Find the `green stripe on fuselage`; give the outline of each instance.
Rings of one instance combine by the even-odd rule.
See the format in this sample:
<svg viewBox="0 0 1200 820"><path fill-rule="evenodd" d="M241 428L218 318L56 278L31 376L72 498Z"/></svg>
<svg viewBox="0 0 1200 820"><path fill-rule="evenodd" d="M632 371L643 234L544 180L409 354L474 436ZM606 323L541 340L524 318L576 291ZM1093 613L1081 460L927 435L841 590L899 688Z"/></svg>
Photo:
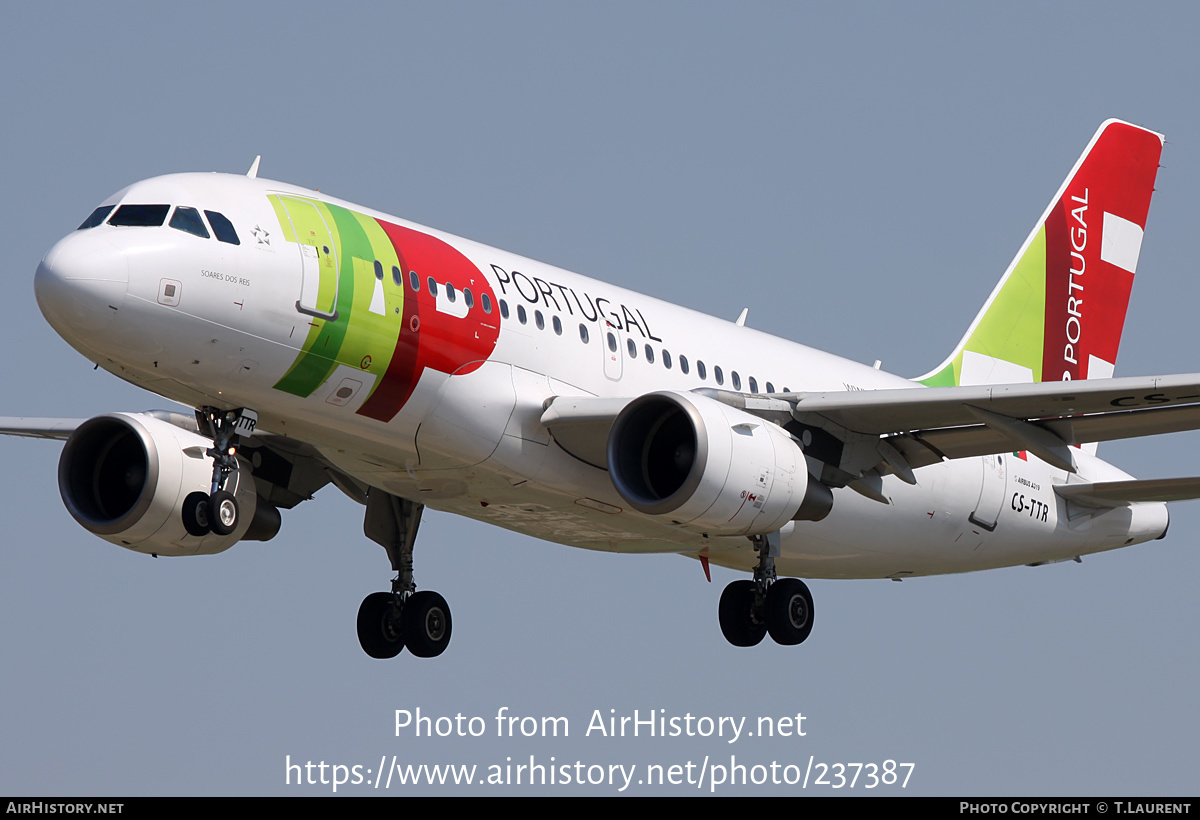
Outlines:
<svg viewBox="0 0 1200 820"><path fill-rule="evenodd" d="M391 268L399 263L391 242L375 220L335 205L292 197L280 197L288 212L280 215L281 225L290 213L300 242L310 244L310 234L329 236L338 264L336 280L336 321L310 317L310 331L297 360L274 388L300 396L310 396L327 378L339 362L379 376L385 372L399 335L403 303L403 290L392 281ZM370 311L376 285L375 260L383 265L384 314ZM319 305L328 305L333 296L334 281L322 265ZM278 215L280 209L271 196ZM329 255L321 255L323 264Z"/></svg>
<svg viewBox="0 0 1200 820"><path fill-rule="evenodd" d="M333 321L309 316L310 329L301 352L286 375L273 387L300 396L308 396L324 381L332 370L350 319L349 300L353 295L353 267L343 249L338 229L327 206L323 203L291 197L281 197L295 223L296 233L302 244L314 244L321 252L321 278L318 305L323 307L329 304L330 291L337 287L337 300L333 307L337 312L337 319ZM327 266L330 254L326 254L321 243L329 241L332 254L339 262L335 280L328 275ZM343 298L346 302L343 310Z"/></svg>
<svg viewBox="0 0 1200 820"><path fill-rule="evenodd" d="M273 209L281 227L285 240L289 242L295 243L299 242L294 230L289 213L282 202L280 195L268 195L268 199Z"/></svg>
<svg viewBox="0 0 1200 820"><path fill-rule="evenodd" d="M356 287L350 322L339 360L376 376L371 392L377 387L391 360L402 325L404 292L402 285L394 281L393 268L400 268L400 261L390 240L377 221L367 216L340 208L332 208L342 237L354 235L360 243L359 250L350 251L355 257ZM370 311L377 289L382 292L381 313ZM383 274L382 281L376 278L375 261L380 263Z"/></svg>

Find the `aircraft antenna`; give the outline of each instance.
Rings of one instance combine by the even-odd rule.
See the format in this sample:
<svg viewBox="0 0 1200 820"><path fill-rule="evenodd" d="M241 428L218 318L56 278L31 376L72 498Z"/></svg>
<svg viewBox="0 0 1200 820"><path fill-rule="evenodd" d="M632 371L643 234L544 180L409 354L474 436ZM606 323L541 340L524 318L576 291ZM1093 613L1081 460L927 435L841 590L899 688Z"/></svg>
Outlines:
<svg viewBox="0 0 1200 820"><path fill-rule="evenodd" d="M251 166L246 175L250 178L257 178L257 175L261 158L261 154L256 156Z"/></svg>

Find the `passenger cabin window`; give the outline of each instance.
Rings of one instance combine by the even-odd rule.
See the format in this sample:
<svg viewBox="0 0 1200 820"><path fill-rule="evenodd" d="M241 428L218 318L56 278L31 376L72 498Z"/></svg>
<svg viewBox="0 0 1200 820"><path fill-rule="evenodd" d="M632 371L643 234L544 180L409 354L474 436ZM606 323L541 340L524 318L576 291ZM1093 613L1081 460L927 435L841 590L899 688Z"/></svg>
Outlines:
<svg viewBox="0 0 1200 820"><path fill-rule="evenodd" d="M375 260L373 265L374 269L375 276L378 281L382 281L384 277L384 272L382 264L379 260Z"/></svg>
<svg viewBox="0 0 1200 820"><path fill-rule="evenodd" d="M106 205L96 208L88 218L81 224L77 230L82 230L94 227L99 226L113 209L114 205Z"/></svg>
<svg viewBox="0 0 1200 820"><path fill-rule="evenodd" d="M501 315L503 319L508 319L510 314L509 313L509 309L506 300L501 299L499 303L500 311Z"/></svg>
<svg viewBox="0 0 1200 820"><path fill-rule="evenodd" d="M396 266L392 266L392 276L394 285L401 288L403 279L400 269Z"/></svg>
<svg viewBox="0 0 1200 820"><path fill-rule="evenodd" d="M669 370L672 366L672 362L671 355L668 350L664 348L662 351L662 362L665 368Z"/></svg>
<svg viewBox="0 0 1200 820"><path fill-rule="evenodd" d="M431 276L427 278L427 284L430 295L435 298L437 297L437 284L433 277Z"/></svg>
<svg viewBox="0 0 1200 820"><path fill-rule="evenodd" d="M714 366L714 376L716 381L718 385L724 385L724 378L722 368L719 366Z"/></svg>
<svg viewBox="0 0 1200 820"><path fill-rule="evenodd" d="M202 238L209 239L210 235L201 218L198 209L179 205L173 213L169 223L169 227L189 233Z"/></svg>
<svg viewBox="0 0 1200 820"><path fill-rule="evenodd" d="M158 227L164 224L170 206L164 204L142 205L131 204L120 206L109 220L109 224L115 226L143 226Z"/></svg>
<svg viewBox="0 0 1200 820"><path fill-rule="evenodd" d="M589 335L588 328L582 322L579 326L579 330L581 341L586 344L589 342Z"/></svg>
<svg viewBox="0 0 1200 820"><path fill-rule="evenodd" d="M415 292L420 292L420 282L419 277L415 271L410 271L409 277L411 289Z"/></svg>
<svg viewBox="0 0 1200 820"><path fill-rule="evenodd" d="M482 293L480 296L481 306L486 314L492 314L492 305L490 297L487 293Z"/></svg>
<svg viewBox="0 0 1200 820"><path fill-rule="evenodd" d="M216 237L219 241L234 245L240 245L240 241L232 223L222 214L218 212L206 210L205 213Z"/></svg>
<svg viewBox="0 0 1200 820"><path fill-rule="evenodd" d="M679 363L681 372L686 375L689 373L689 363L687 357L684 355L679 355Z"/></svg>
<svg viewBox="0 0 1200 820"><path fill-rule="evenodd" d="M750 392L754 394L758 394L758 385L756 379L752 376L749 380L749 384Z"/></svg>

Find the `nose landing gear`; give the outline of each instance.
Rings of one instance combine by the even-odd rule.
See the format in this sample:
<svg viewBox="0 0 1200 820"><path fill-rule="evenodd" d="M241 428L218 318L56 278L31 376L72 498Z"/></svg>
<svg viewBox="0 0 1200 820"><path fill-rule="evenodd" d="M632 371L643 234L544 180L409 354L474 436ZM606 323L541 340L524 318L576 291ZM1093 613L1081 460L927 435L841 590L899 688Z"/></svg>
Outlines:
<svg viewBox="0 0 1200 820"><path fill-rule="evenodd" d="M208 501L209 524L213 532L221 536L232 534L238 525L240 513L237 502L233 494L225 490L219 490L211 494Z"/></svg>
<svg viewBox="0 0 1200 820"><path fill-rule="evenodd" d="M212 437L214 445L205 452L213 461L212 481L209 494L194 491L185 498L182 508L182 517L185 530L193 536L201 537L211 532L223 536L232 534L237 528L240 520L239 505L233 493L228 490L230 476L234 474L238 467L236 456L238 434L252 434L258 421L255 411L243 408L223 412L215 407L205 406L195 411L200 434Z"/></svg>

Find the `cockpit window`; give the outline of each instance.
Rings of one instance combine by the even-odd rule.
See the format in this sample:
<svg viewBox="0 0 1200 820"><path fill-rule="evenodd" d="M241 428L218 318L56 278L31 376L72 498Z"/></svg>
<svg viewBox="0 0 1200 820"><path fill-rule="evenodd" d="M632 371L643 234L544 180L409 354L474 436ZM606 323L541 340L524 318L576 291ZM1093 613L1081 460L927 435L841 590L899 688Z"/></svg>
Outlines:
<svg viewBox="0 0 1200 820"><path fill-rule="evenodd" d="M180 206L175 209L169 223L170 227L207 239L210 235L201 218L197 209L192 207Z"/></svg>
<svg viewBox="0 0 1200 820"><path fill-rule="evenodd" d="M205 213L216 237L219 241L235 245L240 245L240 241L232 224L222 213L206 210Z"/></svg>
<svg viewBox="0 0 1200 820"><path fill-rule="evenodd" d="M102 223L115 206L113 205L104 205L95 209L89 217L79 226L78 230L88 229L96 226Z"/></svg>
<svg viewBox="0 0 1200 820"><path fill-rule="evenodd" d="M166 204L128 204L120 206L109 220L108 224L115 226L162 226L165 220L170 207Z"/></svg>

